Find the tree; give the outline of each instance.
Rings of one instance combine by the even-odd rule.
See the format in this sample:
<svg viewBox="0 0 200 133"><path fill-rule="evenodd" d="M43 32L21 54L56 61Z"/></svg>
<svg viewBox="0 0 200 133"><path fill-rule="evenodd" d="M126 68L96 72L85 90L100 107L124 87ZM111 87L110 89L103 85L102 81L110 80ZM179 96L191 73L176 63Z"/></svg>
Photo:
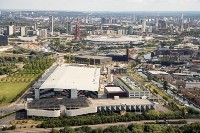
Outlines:
<svg viewBox="0 0 200 133"><path fill-rule="evenodd" d="M61 133L59 131L53 128L52 129L50 133Z"/></svg>
<svg viewBox="0 0 200 133"><path fill-rule="evenodd" d="M186 111L185 107L182 107L181 110L182 115L185 119L186 115Z"/></svg>
<svg viewBox="0 0 200 133"><path fill-rule="evenodd" d="M168 89L168 83L169 82L165 81L163 83L163 88L166 92Z"/></svg>
<svg viewBox="0 0 200 133"><path fill-rule="evenodd" d="M175 133L175 132L172 126L168 126L165 132L166 133Z"/></svg>
<svg viewBox="0 0 200 133"><path fill-rule="evenodd" d="M6 100L6 96L5 95L1 97L0 98L0 103L4 102Z"/></svg>
<svg viewBox="0 0 200 133"><path fill-rule="evenodd" d="M137 64L134 60L132 63L131 61L131 68L133 68L137 66Z"/></svg>
<svg viewBox="0 0 200 133"><path fill-rule="evenodd" d="M151 52L151 57L154 57L155 56L154 52Z"/></svg>
<svg viewBox="0 0 200 133"><path fill-rule="evenodd" d="M64 129L62 129L61 128L60 133L75 133L75 130L71 128L67 127L64 127Z"/></svg>

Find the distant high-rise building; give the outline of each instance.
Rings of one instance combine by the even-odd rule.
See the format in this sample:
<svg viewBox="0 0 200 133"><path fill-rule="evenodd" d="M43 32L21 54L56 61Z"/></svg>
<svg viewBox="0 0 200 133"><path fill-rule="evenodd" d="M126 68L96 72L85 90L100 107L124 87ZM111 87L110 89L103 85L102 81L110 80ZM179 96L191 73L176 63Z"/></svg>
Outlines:
<svg viewBox="0 0 200 133"><path fill-rule="evenodd" d="M53 29L54 29L53 22L53 16L49 16L49 23L50 33L52 36L54 32Z"/></svg>
<svg viewBox="0 0 200 133"><path fill-rule="evenodd" d="M145 32L146 30L146 19L142 19L142 30L140 31Z"/></svg>
<svg viewBox="0 0 200 133"><path fill-rule="evenodd" d="M151 33L152 33L153 29L151 25L148 29L148 32Z"/></svg>
<svg viewBox="0 0 200 133"><path fill-rule="evenodd" d="M20 27L20 36L26 36L26 27Z"/></svg>
<svg viewBox="0 0 200 133"><path fill-rule="evenodd" d="M43 38L47 38L47 29L43 29L39 30L39 37Z"/></svg>
<svg viewBox="0 0 200 133"><path fill-rule="evenodd" d="M104 17L102 18L101 19L101 24L106 24L106 18Z"/></svg>
<svg viewBox="0 0 200 133"><path fill-rule="evenodd" d="M124 34L125 36L124 31L123 29L118 29L117 34L119 36L123 36Z"/></svg>
<svg viewBox="0 0 200 133"><path fill-rule="evenodd" d="M12 35L16 32L15 31L14 27L15 29L14 25L10 25L8 26L7 27L7 35Z"/></svg>
<svg viewBox="0 0 200 133"><path fill-rule="evenodd" d="M155 23L156 29L158 29L159 23L158 17L156 17L156 22Z"/></svg>
<svg viewBox="0 0 200 133"><path fill-rule="evenodd" d="M35 23L34 26L34 30L37 30L37 23Z"/></svg>
<svg viewBox="0 0 200 133"><path fill-rule="evenodd" d="M160 27L160 28L165 29L167 28L167 24L165 20L161 20L159 21Z"/></svg>
<svg viewBox="0 0 200 133"><path fill-rule="evenodd" d="M133 33L133 28L134 27L130 26L128 28L128 35L132 35Z"/></svg>
<svg viewBox="0 0 200 133"><path fill-rule="evenodd" d="M184 30L184 24L183 13L181 15L181 32L185 31Z"/></svg>
<svg viewBox="0 0 200 133"><path fill-rule="evenodd" d="M71 22L67 22L66 25L66 33L68 34L72 34L72 23Z"/></svg>

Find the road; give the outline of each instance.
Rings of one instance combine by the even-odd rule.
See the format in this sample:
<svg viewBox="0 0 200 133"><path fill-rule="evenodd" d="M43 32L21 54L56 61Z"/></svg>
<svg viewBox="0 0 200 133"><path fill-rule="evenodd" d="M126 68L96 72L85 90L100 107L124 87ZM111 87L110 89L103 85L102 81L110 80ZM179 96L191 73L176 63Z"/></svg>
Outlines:
<svg viewBox="0 0 200 133"><path fill-rule="evenodd" d="M92 128L92 129L103 128L103 129L111 126L119 126L123 125L124 126L128 126L130 124L143 124L149 122L156 122L156 120L145 120L141 121L136 121L126 122L110 123L104 124L90 125L86 125L88 126ZM31 133L44 133L49 132L53 129L51 128L46 128L48 129L40 128L30 128L29 127L25 128L17 129L13 131L7 131L4 133L28 133L26 132ZM188 123L189 124L197 122L200 122L200 119L178 119L176 120L169 120L171 121L186 120ZM78 128L82 126L80 126L73 126L70 128ZM61 128L54 128L58 130L63 129Z"/></svg>
<svg viewBox="0 0 200 133"><path fill-rule="evenodd" d="M13 114L0 120L0 128L4 127L5 126L10 126L10 121L15 119L15 114Z"/></svg>

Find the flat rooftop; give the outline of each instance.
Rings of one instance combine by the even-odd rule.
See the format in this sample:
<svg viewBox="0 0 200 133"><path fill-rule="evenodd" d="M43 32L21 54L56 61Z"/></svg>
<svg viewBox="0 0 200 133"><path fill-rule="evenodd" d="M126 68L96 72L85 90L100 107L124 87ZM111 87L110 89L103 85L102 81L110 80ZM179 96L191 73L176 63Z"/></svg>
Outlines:
<svg viewBox="0 0 200 133"><path fill-rule="evenodd" d="M55 91L61 91L64 89L74 89L81 90L94 91L98 91L99 87L100 73L100 68L94 68L82 66L72 66L65 64L61 65L63 66L58 66L54 71L46 80L41 86L39 89L46 89L53 88L57 90Z"/></svg>
<svg viewBox="0 0 200 133"><path fill-rule="evenodd" d="M110 99L90 99L90 102L95 106L109 106L114 105L112 106L124 104L129 105L145 105L152 104L149 100L145 99L134 99L128 98L130 99L126 98L123 98L125 99L116 99L118 100Z"/></svg>
<svg viewBox="0 0 200 133"><path fill-rule="evenodd" d="M185 73L173 73L173 75L184 76L189 76L189 74Z"/></svg>
<svg viewBox="0 0 200 133"><path fill-rule="evenodd" d="M163 71L150 71L148 72L154 75L167 75L169 74Z"/></svg>
<svg viewBox="0 0 200 133"><path fill-rule="evenodd" d="M146 91L142 88L140 88L140 86L133 80L129 77L128 76L125 76L117 78L118 81L122 83L120 84L124 84L125 89L130 92L137 92Z"/></svg>
<svg viewBox="0 0 200 133"><path fill-rule="evenodd" d="M105 89L109 92L125 92L119 87L105 87Z"/></svg>
<svg viewBox="0 0 200 133"><path fill-rule="evenodd" d="M95 56L85 55L83 56L77 56L75 57L82 58L86 58L89 59L87 58L94 59L105 59L110 58L112 57L99 56Z"/></svg>

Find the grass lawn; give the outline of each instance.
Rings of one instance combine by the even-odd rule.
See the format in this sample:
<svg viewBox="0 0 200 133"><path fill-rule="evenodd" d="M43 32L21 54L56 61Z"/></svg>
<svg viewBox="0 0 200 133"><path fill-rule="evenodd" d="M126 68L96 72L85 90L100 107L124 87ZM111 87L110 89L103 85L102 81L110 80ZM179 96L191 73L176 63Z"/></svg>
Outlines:
<svg viewBox="0 0 200 133"><path fill-rule="evenodd" d="M12 101L12 99L16 97L19 93L27 87L30 83L21 82L17 83L10 82L12 83L0 83L0 96L5 96L6 98L6 100L2 103L3 104L1 105L6 104Z"/></svg>

